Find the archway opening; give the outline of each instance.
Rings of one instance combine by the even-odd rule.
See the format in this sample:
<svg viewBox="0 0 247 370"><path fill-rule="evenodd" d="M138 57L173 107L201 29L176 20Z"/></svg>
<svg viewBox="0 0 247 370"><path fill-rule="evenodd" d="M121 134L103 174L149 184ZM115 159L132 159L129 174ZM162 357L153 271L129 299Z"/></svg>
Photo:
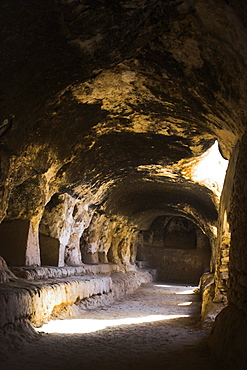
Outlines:
<svg viewBox="0 0 247 370"><path fill-rule="evenodd" d="M157 277L159 281L176 282L181 283L198 284L200 278L202 274L210 269L211 249L209 238L200 228L191 221L184 217L178 216L160 216L154 220L148 231L142 231L142 243L138 246L137 258L146 262L148 266L153 267L157 269Z"/></svg>

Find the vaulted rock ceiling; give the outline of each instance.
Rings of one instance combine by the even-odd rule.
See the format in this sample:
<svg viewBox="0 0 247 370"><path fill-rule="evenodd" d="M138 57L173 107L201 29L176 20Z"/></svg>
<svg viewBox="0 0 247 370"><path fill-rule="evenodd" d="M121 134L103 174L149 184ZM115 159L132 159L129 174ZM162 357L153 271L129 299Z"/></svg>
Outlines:
<svg viewBox="0 0 247 370"><path fill-rule="evenodd" d="M147 228L156 217L166 214L183 214L196 219L203 219L201 226L208 222L214 223L217 218L217 204L213 192L201 184L193 182L189 174L184 175L182 169L209 148L217 138L223 156L228 159L234 145L244 132L246 119L246 84L247 36L244 27L247 12L244 1L187 0L183 1L159 0L112 1L108 0L17 0L13 2L1 0L0 17L2 41L1 64L2 99L0 135L1 175L1 219L27 218L38 225L45 207L53 194L66 192L92 206L104 209L107 214L124 216L140 228Z"/></svg>

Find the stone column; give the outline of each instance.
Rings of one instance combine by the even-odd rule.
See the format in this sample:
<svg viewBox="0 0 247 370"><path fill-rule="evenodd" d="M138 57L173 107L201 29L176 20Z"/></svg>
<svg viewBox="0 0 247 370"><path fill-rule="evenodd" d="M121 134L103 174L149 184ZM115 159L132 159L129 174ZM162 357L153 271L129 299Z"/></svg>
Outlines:
<svg viewBox="0 0 247 370"><path fill-rule="evenodd" d="M71 233L71 229L73 224L73 211L76 200L67 194L55 194L47 205L44 211L39 230L40 234L40 241L41 259L42 265L51 265L60 267L64 267L65 253L65 249L69 241Z"/></svg>

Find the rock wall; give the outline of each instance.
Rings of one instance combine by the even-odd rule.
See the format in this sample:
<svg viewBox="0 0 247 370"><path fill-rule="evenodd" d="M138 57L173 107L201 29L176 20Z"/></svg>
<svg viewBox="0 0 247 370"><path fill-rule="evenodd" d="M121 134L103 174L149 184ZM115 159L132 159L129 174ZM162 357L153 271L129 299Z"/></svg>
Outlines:
<svg viewBox="0 0 247 370"><path fill-rule="evenodd" d="M247 200L246 186L247 176L246 156L247 154L247 136L246 133L235 152L236 156L233 160L228 175L229 176L226 182L225 197L225 209L228 217L231 237L229 266L228 297L229 304L217 317L212 331L211 340L211 350L222 359L228 369L236 368L237 369L244 369L247 363L246 346L247 318L246 293L247 289L247 282L246 278L247 274L246 242L247 232L246 221L247 217L245 204ZM222 223L226 220L223 218ZM228 226L226 231L228 232Z"/></svg>
<svg viewBox="0 0 247 370"><path fill-rule="evenodd" d="M82 235L81 240L81 246L82 258L84 263L99 263L97 262L106 263L115 263L127 269L132 267L130 266L134 264L136 257L136 243L137 233L136 228L123 217L116 217L113 219L106 216L104 212L97 212L96 210L89 226Z"/></svg>
<svg viewBox="0 0 247 370"><path fill-rule="evenodd" d="M218 222L217 233L217 241L215 251L215 259L214 263L215 281L216 285L215 290L215 296L214 298L215 302L227 302L227 292L229 288L229 258L231 239L231 231L229 223L230 217L232 210L234 179L237 164L236 164L239 154L239 145L237 144L232 153L229 163L220 200L220 205Z"/></svg>
<svg viewBox="0 0 247 370"><path fill-rule="evenodd" d="M56 193L51 198L49 202L43 208L42 216L38 224L38 229L34 231L32 222L26 219L5 219L0 225L0 232L1 236L0 247L0 252L10 266L33 266L46 265L62 267L65 265L71 266L82 265L82 263L117 263L128 269L135 261L136 250L135 245L135 240L137 235L136 226L125 217L116 216L112 217L106 214L103 207L87 204L84 199L81 200L72 196L67 193L60 194ZM31 211L27 207L26 212Z"/></svg>

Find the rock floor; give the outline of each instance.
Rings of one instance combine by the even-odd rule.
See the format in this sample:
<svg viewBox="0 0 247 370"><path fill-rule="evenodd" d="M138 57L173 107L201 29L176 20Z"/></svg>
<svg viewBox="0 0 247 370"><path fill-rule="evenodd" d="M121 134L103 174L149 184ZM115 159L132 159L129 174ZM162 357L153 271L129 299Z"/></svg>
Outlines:
<svg viewBox="0 0 247 370"><path fill-rule="evenodd" d="M195 287L165 283L148 283L139 288L135 293L110 306L81 311L77 318L53 321L39 329L47 332L39 332L30 342L22 334L23 342L18 344L18 349L14 348L0 357L0 370L34 370L78 370L102 370L121 369L142 370L148 369L177 370L217 370L224 369L211 355L207 346L208 331L200 329L198 324L200 309L200 295L194 292Z"/></svg>

